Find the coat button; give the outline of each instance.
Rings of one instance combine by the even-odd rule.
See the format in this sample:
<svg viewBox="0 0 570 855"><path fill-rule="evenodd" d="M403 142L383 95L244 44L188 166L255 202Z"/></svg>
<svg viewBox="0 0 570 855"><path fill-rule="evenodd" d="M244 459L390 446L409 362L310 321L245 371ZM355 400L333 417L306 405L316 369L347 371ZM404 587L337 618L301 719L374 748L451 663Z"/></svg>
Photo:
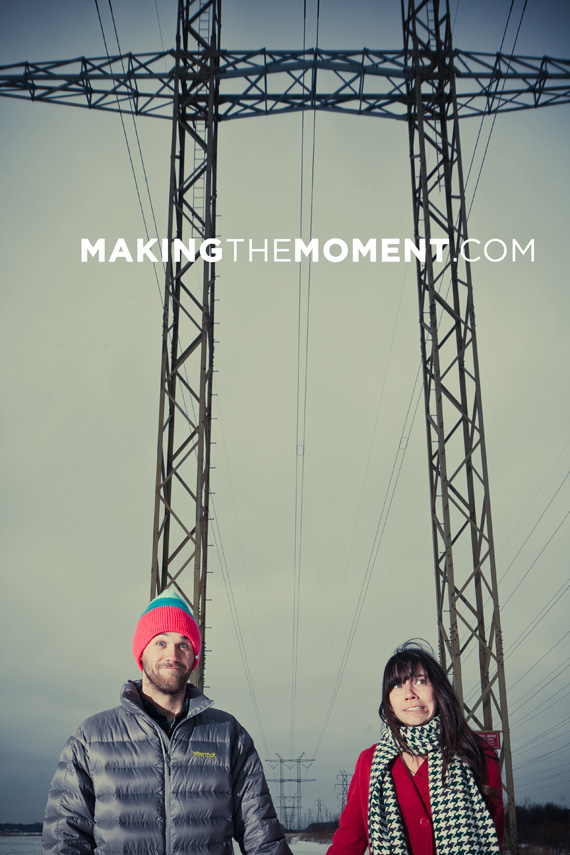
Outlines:
<svg viewBox="0 0 570 855"><path fill-rule="evenodd" d="M422 817L419 821L420 826L428 826L430 823L429 819Z"/></svg>

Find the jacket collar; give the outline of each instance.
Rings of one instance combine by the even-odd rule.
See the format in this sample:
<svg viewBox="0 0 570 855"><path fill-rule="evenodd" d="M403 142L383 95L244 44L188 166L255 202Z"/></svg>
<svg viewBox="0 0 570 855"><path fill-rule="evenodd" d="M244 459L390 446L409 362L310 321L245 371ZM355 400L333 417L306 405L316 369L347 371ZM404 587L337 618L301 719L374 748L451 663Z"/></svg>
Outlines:
<svg viewBox="0 0 570 855"><path fill-rule="evenodd" d="M121 706L129 712L133 713L146 715L142 703L140 692L142 684L142 680L134 681L130 680L125 683L121 692ZM210 699L197 689L194 685L188 684L187 689L187 696L190 700L190 706L187 718L190 718L201 713L213 705L214 701Z"/></svg>

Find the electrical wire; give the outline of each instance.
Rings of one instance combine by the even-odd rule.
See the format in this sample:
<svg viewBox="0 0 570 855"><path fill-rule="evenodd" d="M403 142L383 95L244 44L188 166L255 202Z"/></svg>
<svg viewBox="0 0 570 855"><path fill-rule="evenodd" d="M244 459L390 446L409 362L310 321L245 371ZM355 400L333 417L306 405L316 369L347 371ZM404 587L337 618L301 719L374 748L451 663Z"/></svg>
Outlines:
<svg viewBox="0 0 570 855"><path fill-rule="evenodd" d="M505 655L505 660L511 656L518 648L528 636L538 625L550 611L568 591L570 588L570 581L566 581L561 587L543 608L539 614L535 619L534 624L521 633L509 648L509 652Z"/></svg>
<svg viewBox="0 0 570 855"><path fill-rule="evenodd" d="M552 496L522 544L502 575L499 581L503 580L517 558L558 494L570 474L570 472L568 472ZM501 607L503 611L507 604L514 594L517 589L528 576L565 521L569 514L567 514L551 535L525 573ZM474 687L466 696L465 700L468 702L477 694L478 689ZM543 483L537 492L523 515L522 519L535 499L545 482ZM466 662L474 651L473 647L465 657L462 662ZM491 600L491 596L488 596L484 606L486 607ZM568 446L568 443L564 450L556 462L558 461ZM515 528L516 531L521 520L520 519Z"/></svg>
<svg viewBox="0 0 570 855"><path fill-rule="evenodd" d="M223 582L225 588L233 624L251 700L262 740L267 756L271 755L261 717L248 660L237 608L230 575L228 568L220 529L215 510L215 503L212 495L211 502L214 513L210 520L213 524L212 529L214 536L214 542L219 559Z"/></svg>
<svg viewBox="0 0 570 855"><path fill-rule="evenodd" d="M569 447L570 445L570 439L564 447L554 462L530 501L520 517L517 523L511 531L509 535L499 551L498 556L502 554L507 545L510 541L521 524L540 493L542 489L556 468L559 462ZM499 581L502 581L507 572L506 570Z"/></svg>
<svg viewBox="0 0 570 855"><path fill-rule="evenodd" d="M552 785L543 785L539 787L532 787L527 789L523 789L519 791L519 795L529 792L534 792L535 790L539 790L547 788ZM570 783L570 778L557 782L558 785Z"/></svg>
<svg viewBox="0 0 570 855"><path fill-rule="evenodd" d="M553 767L549 767L546 771L550 772L555 771L562 768L567 772L568 770L568 766L567 762L565 762ZM530 772L523 775L517 775L517 780L521 780L528 777L532 777L537 773Z"/></svg>
<svg viewBox="0 0 570 855"><path fill-rule="evenodd" d="M302 555L302 544L305 466L309 353L311 274L312 266L309 258L308 266L306 304L304 330L302 320L302 266L299 262L299 288L297 363L296 443L295 448L295 474L293 584L292 668L292 685L290 705L290 750L293 755L296 718L296 699L298 668ZM313 226L316 136L316 110L313 110L313 119L309 227L309 239L312 239ZM304 127L304 115L302 113L301 142L300 235L302 238L303 226ZM320 0L317 0L316 44L318 48ZM304 6L303 41L303 51L306 45L306 0Z"/></svg>
<svg viewBox="0 0 570 855"><path fill-rule="evenodd" d="M511 685L511 691L521 680L525 679L532 670L539 664L570 634L570 629L542 656L520 677Z"/></svg>
<svg viewBox="0 0 570 855"><path fill-rule="evenodd" d="M313 753L316 757L323 739L335 704L354 639L364 604L372 573L379 551L401 472L408 444L409 436L414 423L422 392L421 386L416 398L416 390L421 369L419 367L410 399L392 468L370 553L348 635L335 684L321 730Z"/></svg>
<svg viewBox="0 0 570 855"><path fill-rule="evenodd" d="M218 409L218 424L224 450L229 486L237 532L239 550L249 609L250 621L250 626L252 630L258 668L260 676L261 688L265 708L267 711L267 702L260 655L260 649L255 626L255 617L250 592L247 569L238 518L237 507L230 468L220 402L219 394L216 398ZM226 589L231 610L235 613L237 626L236 637L243 637L237 609L234 601L230 604L230 588L229 585ZM249 670L249 657L246 659L242 657L245 672ZM253 687L253 679L250 679L251 686ZM252 689L253 695L257 694Z"/></svg>
<svg viewBox="0 0 570 855"><path fill-rule="evenodd" d="M507 599L503 604L503 609L504 609L536 564L539 559L545 551L570 515L570 511L569 510L556 528L531 564L526 572L517 584Z"/></svg>
<svg viewBox="0 0 570 855"><path fill-rule="evenodd" d="M143 204L137 178L130 146L123 116L123 110L120 105L118 94L115 96L131 169L146 237L148 242L150 236ZM131 113L139 150L139 154L142 164L156 235L158 233L152 200L145 166L135 121L134 115ZM110 56L99 5L98 0L94 0L107 57L110 61ZM161 288L155 266L153 264L153 270L159 295L161 300L161 303L164 307L164 295ZM113 10L111 4L111 0L108 0L118 47L121 53ZM124 74L124 67L121 60L122 69Z"/></svg>
<svg viewBox="0 0 570 855"><path fill-rule="evenodd" d="M521 719L515 721L515 723L511 725L511 732L522 725L526 724L540 714L544 707L552 705L554 703L558 703L570 694L570 689L568 686L564 686L553 694L548 696L548 698L528 713ZM561 695L562 692L566 692L565 693Z"/></svg>
<svg viewBox="0 0 570 855"><path fill-rule="evenodd" d="M542 513L538 518L525 539L516 553L499 579L499 583L503 581L515 561L532 535L554 500L560 491L562 487L570 475L570 471L568 471L559 486L554 493L547 504Z"/></svg>
<svg viewBox="0 0 570 855"><path fill-rule="evenodd" d="M469 216L479 184L483 168L498 114L495 112L485 147L477 178L472 196L467 215ZM524 16L526 11L528 0L525 0L514 41L511 50L511 54L514 53L518 39ZM512 0L499 53L501 52L506 35L508 25L514 2L514 0ZM501 93L504 89L507 81L505 77L502 84ZM471 169L470 165L468 177ZM498 79L497 84L498 87Z"/></svg>
<svg viewBox="0 0 570 855"><path fill-rule="evenodd" d="M337 635L340 618L345 600L344 594L350 570L353 550L368 477L374 444L388 375L402 301L407 275L406 267L402 280L399 296L386 363L382 380L377 408L369 446L360 495L356 512L351 540L335 618L330 638L334 639ZM326 662L323 669L323 676L317 704L319 706L323 692L333 648L332 643L328 645ZM412 394L414 394L419 374L418 370Z"/></svg>
<svg viewBox="0 0 570 855"><path fill-rule="evenodd" d="M504 656L504 662L508 659L537 627L551 610L570 589L570 581L566 580L563 584L553 596L545 605L531 623L515 640L510 646ZM478 690L474 688L466 698L468 703Z"/></svg>
<svg viewBox="0 0 570 855"><path fill-rule="evenodd" d="M546 753L542 754L538 757L535 757L522 763L517 763L516 768L518 769L525 768L529 766L534 765L544 759L560 753L559 749L554 749ZM563 749L567 751L570 747L566 745ZM520 750L518 754L522 753Z"/></svg>
<svg viewBox="0 0 570 855"><path fill-rule="evenodd" d="M540 746L558 739L562 738L566 739L569 730L547 737L549 738L544 739L542 738L532 739L530 744L525 748L519 749L515 752L518 757L530 751L535 751ZM558 746L546 754L541 755L541 757L551 756L553 754L558 754L567 749L566 742L562 746Z"/></svg>
<svg viewBox="0 0 570 855"><path fill-rule="evenodd" d="M538 683L521 696L511 707L509 711L510 717L511 717L530 701L535 699L537 692L544 688L546 683L555 680L570 667L570 659L567 659L560 665L555 668ZM530 694L532 697L528 698L526 697Z"/></svg>

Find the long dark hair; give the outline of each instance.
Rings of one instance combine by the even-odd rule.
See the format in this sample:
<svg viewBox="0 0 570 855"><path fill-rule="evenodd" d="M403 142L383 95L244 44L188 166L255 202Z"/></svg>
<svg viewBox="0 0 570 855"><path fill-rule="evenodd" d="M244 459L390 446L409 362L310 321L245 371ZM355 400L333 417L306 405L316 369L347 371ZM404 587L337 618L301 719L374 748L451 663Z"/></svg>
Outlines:
<svg viewBox="0 0 570 855"><path fill-rule="evenodd" d="M443 760L442 776L444 781L447 768L455 754L472 768L477 785L484 795L493 795L496 791L486 785L486 756L482 741L472 732L466 723L460 703L442 667L432 654L419 641L413 640L400 646L386 664L383 677L382 700L379 711L380 717L389 728L402 751L407 750L400 732L401 724L392 710L389 698L390 693L395 686L422 674L427 677L433 689L440 721L440 743Z"/></svg>

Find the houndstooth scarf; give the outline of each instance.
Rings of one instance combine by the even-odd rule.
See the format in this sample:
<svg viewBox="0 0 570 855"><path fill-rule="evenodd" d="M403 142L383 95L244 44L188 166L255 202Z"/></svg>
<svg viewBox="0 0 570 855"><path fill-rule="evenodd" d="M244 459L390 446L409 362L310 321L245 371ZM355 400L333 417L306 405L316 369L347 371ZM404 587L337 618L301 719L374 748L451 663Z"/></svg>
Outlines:
<svg viewBox="0 0 570 855"><path fill-rule="evenodd" d="M495 826L481 795L470 767L455 755L446 771L446 785L442 783L443 757L440 746L440 728L439 715L424 725L407 727L402 726L400 730L402 738L413 754L428 754L428 778L432 819L437 855L498 855L499 847ZM371 855L409 855L392 776L389 769L390 762L401 752L391 731L387 726L375 750L371 767L368 808L368 823Z"/></svg>

